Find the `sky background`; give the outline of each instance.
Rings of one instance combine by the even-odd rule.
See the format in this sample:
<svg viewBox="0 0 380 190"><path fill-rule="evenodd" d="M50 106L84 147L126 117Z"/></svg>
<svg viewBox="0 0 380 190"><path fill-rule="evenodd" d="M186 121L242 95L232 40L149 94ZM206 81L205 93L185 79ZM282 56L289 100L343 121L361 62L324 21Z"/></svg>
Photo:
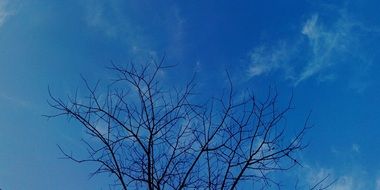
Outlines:
<svg viewBox="0 0 380 190"><path fill-rule="evenodd" d="M198 73L199 91L206 95L218 95L226 85L225 69L230 72L234 84L239 88L249 87L259 94L267 91L269 85L274 85L285 102L293 90L295 109L288 115L289 123L302 123L309 111L312 111L311 121L315 126L307 135L309 146L300 156L304 167L293 169L290 174L298 175L302 184L312 184L314 177L329 175L338 180L331 190L380 190L380 137L380 13L378 9L380 2L376 0L348 1L299 0L233 1L150 1L140 0L130 1L116 0L107 2L87 0L0 0L0 189L85 189L108 189L108 176L99 176L89 179L89 172L93 171L94 167L60 159L62 155L57 147L57 143L80 155L83 150L79 141L84 135L78 124L63 118L48 120L41 115L54 112L47 104L49 86L54 94L61 96L72 93L83 85L80 79L81 74L90 80L108 80L113 76L105 69L110 63L123 64L130 62L144 62L149 57L159 58L165 55L167 64L179 64L172 72L168 71L164 79L168 86L181 84L190 78L194 71Z"/></svg>

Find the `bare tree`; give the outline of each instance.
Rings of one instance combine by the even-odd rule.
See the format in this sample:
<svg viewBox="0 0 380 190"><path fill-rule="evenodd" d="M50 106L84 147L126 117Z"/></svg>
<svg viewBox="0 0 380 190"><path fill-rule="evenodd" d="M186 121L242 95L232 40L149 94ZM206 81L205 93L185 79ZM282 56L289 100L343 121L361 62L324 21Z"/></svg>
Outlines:
<svg viewBox="0 0 380 190"><path fill-rule="evenodd" d="M289 130L284 120L287 113L292 107L292 99L284 106L279 106L278 96L275 90L270 90L267 97L261 101L257 100L253 93L247 91L238 96L229 77L227 91L219 98L211 98L205 102L199 101L199 96L195 92L196 85L193 78L182 89L166 88L159 80L159 73L168 68L162 61L142 65L130 64L125 67L112 64L110 68L115 74L115 79L107 86L107 90L103 91L99 90L99 83L93 86L84 80L89 96L81 99L75 95L63 100L50 94L49 104L58 112L47 117L54 117L65 115L79 122L88 134L88 138L83 141L88 151L88 158L78 158L60 148L66 158L80 163L85 162L94 162L99 166L92 175L104 173L114 176L116 188L127 189L138 189L145 188L150 190L177 189L236 189L246 182L252 182L263 188L279 184L272 176L272 172L287 170L300 163L295 158L296 154L304 148L303 138L309 126L306 118L303 126L293 127Z"/></svg>

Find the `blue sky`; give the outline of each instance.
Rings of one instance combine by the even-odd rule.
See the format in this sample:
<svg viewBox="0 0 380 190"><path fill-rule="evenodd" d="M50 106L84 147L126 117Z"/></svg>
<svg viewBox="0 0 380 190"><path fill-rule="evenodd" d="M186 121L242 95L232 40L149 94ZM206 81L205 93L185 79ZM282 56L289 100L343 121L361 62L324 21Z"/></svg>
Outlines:
<svg viewBox="0 0 380 190"><path fill-rule="evenodd" d="M8 189L107 189L108 176L100 176L89 179L88 173L94 169L89 165L81 165L62 159L56 144L60 144L79 154L83 151L79 141L84 134L77 124L64 118L48 120L40 115L52 113L46 102L48 85L56 95L72 94L77 87L81 88L80 73L89 79L108 80L111 76L104 68L112 61L118 64L145 61L149 56L159 58L166 54L168 64L178 64L174 72L169 72L165 77L168 85L177 85L187 80L194 72L198 72L199 90L206 95L217 95L226 85L225 69L229 70L235 85L240 88L250 87L260 94L266 92L269 85L276 85L281 96L285 100L293 90L296 109L289 114L289 122L297 124L303 121L308 112L312 110L311 121L315 126L306 137L310 145L300 156L304 167L291 170L292 174L300 176L301 184L311 184L315 177L329 174L338 180L331 189L336 190L380 189L380 164L377 159L380 154L380 108L380 21L379 2L375 0L351 1L294 0L242 1L237 2L219 1L122 1L68 0L64 1L42 0L0 0L0 188Z"/></svg>

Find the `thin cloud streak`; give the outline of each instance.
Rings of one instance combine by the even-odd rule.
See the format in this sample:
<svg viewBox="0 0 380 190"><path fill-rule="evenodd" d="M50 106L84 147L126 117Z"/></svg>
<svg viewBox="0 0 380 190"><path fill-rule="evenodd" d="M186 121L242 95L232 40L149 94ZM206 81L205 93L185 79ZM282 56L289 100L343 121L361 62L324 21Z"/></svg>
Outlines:
<svg viewBox="0 0 380 190"><path fill-rule="evenodd" d="M287 68L285 64L288 60L289 51L284 43L277 45L276 48L270 48L263 46L254 49L250 54L250 62L252 63L248 70L248 77L253 77L267 74L275 70L280 69L285 69Z"/></svg>
<svg viewBox="0 0 380 190"><path fill-rule="evenodd" d="M151 12L152 4L147 5L140 1L114 1L111 3L105 3L89 0L83 3L84 11L85 9L84 21L89 27L103 34L108 38L112 40L116 40L123 43L132 56L143 57L144 61L147 56L156 58L160 51L164 50L168 52L172 57L176 56L180 57L183 56L182 47L185 20L182 18L180 9L176 5L169 6L164 9ZM156 38L158 33L168 38L164 41ZM154 20L164 21L159 24L155 23ZM154 25L148 25L145 23L153 21ZM141 8L141 11L135 11ZM124 9L120 7L127 7Z"/></svg>
<svg viewBox="0 0 380 190"><path fill-rule="evenodd" d="M344 56L351 51L350 47L355 43L356 37L352 30L354 26L353 23L345 18L345 16L341 17L332 27L325 27L319 20L318 14L314 15L307 21L302 30L302 34L307 37L312 54L310 61L303 70L300 74L298 78L295 82L295 86L296 85L305 80L336 64L340 64L339 60L333 60L337 56Z"/></svg>
<svg viewBox="0 0 380 190"><path fill-rule="evenodd" d="M0 94L0 100L3 101L7 102L16 107L20 108L20 107L25 109L26 108L32 108L33 106L31 102L25 100L18 97L12 96L7 94L3 92L1 93Z"/></svg>
<svg viewBox="0 0 380 190"><path fill-rule="evenodd" d="M315 79L319 82L324 82L333 81L340 75L334 72L334 68L338 66L343 66L352 68L358 72L361 67L367 68L371 63L370 58L364 50L365 44L364 36L368 39L378 36L379 32L375 29L370 28L365 26L361 23L350 19L345 11L341 11L340 16L331 24L326 24L323 19L317 14L312 15L303 25L297 38L290 43L290 41L283 40L279 43L271 46L263 45L255 49L249 53L250 60L250 64L247 70L249 78L268 74L269 72L281 71L285 79L291 81L295 87L304 81L310 79ZM358 83L355 75L363 75L363 73L353 73L351 83ZM362 91L363 85L359 87ZM282 45L284 44L292 44L290 45Z"/></svg>
<svg viewBox="0 0 380 190"><path fill-rule="evenodd" d="M320 183L318 187L324 187L329 186L328 190L329 189L334 190L357 190L378 189L380 186L377 184L380 184L380 178L372 177L367 175L366 171L359 169L353 169L349 171L344 172L340 171L336 168L312 167L307 164L301 173L303 177L301 177L300 186L307 189L316 185L322 179L326 178L326 180Z"/></svg>
<svg viewBox="0 0 380 190"><path fill-rule="evenodd" d="M14 14L14 12L9 10L8 9L9 2L6 0L0 0L0 27L3 26L3 25L9 17L10 16Z"/></svg>

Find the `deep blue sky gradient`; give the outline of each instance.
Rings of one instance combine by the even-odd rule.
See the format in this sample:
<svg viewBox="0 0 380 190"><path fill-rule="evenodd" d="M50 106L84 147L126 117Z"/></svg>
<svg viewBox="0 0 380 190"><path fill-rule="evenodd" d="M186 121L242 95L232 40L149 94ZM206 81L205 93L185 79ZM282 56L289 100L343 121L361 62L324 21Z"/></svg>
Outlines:
<svg viewBox="0 0 380 190"><path fill-rule="evenodd" d="M69 161L58 159L61 155L56 144L60 144L78 154L84 153L79 142L84 133L73 120L68 122L65 118L48 120L40 115L52 113L47 104L49 86L56 95L64 96L82 88L80 74L91 80L100 79L105 82L113 76L104 68L112 61L117 64L146 61L148 57L159 58L166 54L167 64L179 64L173 72L166 72L163 80L168 86L179 85L189 79L193 73L197 71L198 91L206 95L218 96L226 84L225 70L229 71L236 88L253 88L257 94L264 94L270 85L276 85L281 97L285 102L293 90L296 109L290 113L288 120L292 124L301 124L308 112L312 110L311 122L315 125L306 138L310 144L307 150L300 155L304 167L293 169L290 173L299 176L302 184L307 185L312 183L313 177L329 174L338 180L331 189L380 189L380 165L377 158L380 153L380 63L380 21L379 2L374 0L352 1L282 1L278 0L233 2L227 1L127 1L117 0L108 2L91 0L55 0L0 0L0 188L7 189L107 189L108 176L99 176L88 180L89 174L95 168L90 165L79 165Z"/></svg>

